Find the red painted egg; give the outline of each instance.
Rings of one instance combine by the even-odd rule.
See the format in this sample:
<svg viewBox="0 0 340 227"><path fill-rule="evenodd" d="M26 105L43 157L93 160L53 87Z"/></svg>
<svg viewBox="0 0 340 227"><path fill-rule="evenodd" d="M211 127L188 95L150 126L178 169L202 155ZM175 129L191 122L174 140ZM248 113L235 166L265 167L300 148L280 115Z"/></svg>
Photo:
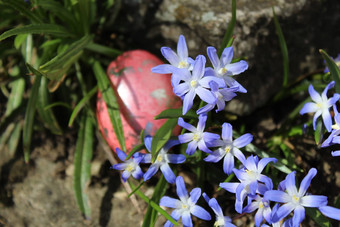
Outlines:
<svg viewBox="0 0 340 227"><path fill-rule="evenodd" d="M127 108L121 112L121 116L127 150L128 152L135 146L140 144L140 133L143 128L153 136L158 128L164 124L165 119L157 120L153 118L167 108L179 108L181 105L181 100L173 94L170 75L166 75L151 73L151 68L164 63L158 58L149 52L141 50L128 51L119 56L115 61L111 62L107 70L107 74L115 87L121 99ZM115 134L107 111L107 107L99 91L97 102L97 115L100 131L113 151L120 146ZM180 130L176 130L178 135ZM130 118L126 115L133 116ZM126 111L130 113L128 115Z"/></svg>

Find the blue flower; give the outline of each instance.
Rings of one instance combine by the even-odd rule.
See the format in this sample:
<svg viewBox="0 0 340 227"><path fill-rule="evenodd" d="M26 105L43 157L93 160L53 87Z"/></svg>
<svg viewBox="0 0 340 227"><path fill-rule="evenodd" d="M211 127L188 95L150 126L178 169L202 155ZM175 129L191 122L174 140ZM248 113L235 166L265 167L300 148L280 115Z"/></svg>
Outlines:
<svg viewBox="0 0 340 227"><path fill-rule="evenodd" d="M221 146L215 151L204 159L205 161L210 162L217 162L223 158L224 158L223 168L224 172L228 174L228 175L231 174L234 167L234 157L235 157L241 161L242 163L246 162L246 159L244 155L239 149L247 145L252 141L253 137L252 135L248 133L241 136L233 141L232 134L232 125L228 123L224 123L222 126L222 137L223 141L221 141Z"/></svg>
<svg viewBox="0 0 340 227"><path fill-rule="evenodd" d="M125 163L121 163L113 165L111 168L118 170L124 170L122 174L122 178L124 182L126 182L128 178L132 175L134 178L139 179L143 176L143 173L139 165L141 162L143 158L143 157L137 154L133 155L133 158L125 161L125 160L127 156L123 151L118 148L116 148L116 152L120 160L124 162Z"/></svg>
<svg viewBox="0 0 340 227"><path fill-rule="evenodd" d="M271 213L272 213L271 209L269 205L269 201L265 199L261 196L257 194L256 196L251 199L255 199L253 201L246 206L243 210L243 212L248 213L250 213L256 210L257 210L256 214L255 215L255 223L256 227L259 227L264 218L270 225L271 223Z"/></svg>
<svg viewBox="0 0 340 227"><path fill-rule="evenodd" d="M231 63L233 56L233 49L234 48L230 47L225 48L222 54L220 59L219 59L215 48L213 47L208 47L207 49L207 53L210 60L212 64L214 69L210 68L207 68L207 71L209 71L209 73L213 73L216 76L224 79L226 84L230 87L237 87L239 92L246 93L247 91L245 88L234 79L233 80L232 76L237 75L243 72L248 69L248 63L242 60L240 61L235 63Z"/></svg>
<svg viewBox="0 0 340 227"><path fill-rule="evenodd" d="M304 178L302 181L298 190L295 184L295 171L288 174L285 180L285 188L287 192L276 190L272 190L265 192L264 197L265 199L276 202L283 203L283 205L279 207L275 214L273 215L272 219L273 223L281 220L288 215L294 210L293 222L293 226L299 226L305 217L305 207L321 207L327 205L327 197L319 195L306 195L306 192L312 180L318 171L313 167Z"/></svg>
<svg viewBox="0 0 340 227"><path fill-rule="evenodd" d="M174 52L171 48L167 47L162 47L161 50L162 55L165 57L170 64L163 64L152 68L151 71L155 73L164 74L168 74L173 73L171 78L172 84L173 86L178 84L179 83L178 76L174 73L177 69L181 69L186 68L184 69L192 70L192 66L194 61L192 58L188 57L188 49L186 43L185 38L182 34L181 36L180 34L177 46L177 53Z"/></svg>
<svg viewBox="0 0 340 227"><path fill-rule="evenodd" d="M228 182L219 184L220 187L228 191L236 194L235 210L239 213L242 213L243 202L246 197L250 195L255 196L257 194L272 188L273 186L272 180L268 177L262 174L261 173L265 167L269 162L274 162L274 163L278 160L274 158L263 158L259 161L257 156L249 156L243 164L245 166L239 170L234 168L233 171L238 179L240 180L240 183L230 183ZM264 185L260 183L259 182L265 183Z"/></svg>
<svg viewBox="0 0 340 227"><path fill-rule="evenodd" d="M331 146L335 144L340 144L340 115L337 110L336 105L333 105L334 114L334 118L336 123L333 126L332 124L332 129L333 129L331 133L326 140L322 143L321 147L326 147ZM333 157L334 156L340 156L340 151L338 150L339 151L334 151L331 153Z"/></svg>
<svg viewBox="0 0 340 227"><path fill-rule="evenodd" d="M196 151L197 147L201 150L205 152L209 153L213 152L207 147L213 142L219 139L221 137L218 135L213 133L205 132L204 133L205 123L208 117L205 115L199 115L199 119L198 123L197 128L187 123L181 118L178 119L178 125L179 125L191 132L189 133L184 133L183 135L179 135L178 138L180 142L181 143L185 143L189 142L188 147L187 145L186 154L191 155Z"/></svg>
<svg viewBox="0 0 340 227"><path fill-rule="evenodd" d="M340 209L334 207L328 206L321 206L323 207L319 207L320 212L324 215L328 217L333 219L338 220L340 221Z"/></svg>
<svg viewBox="0 0 340 227"><path fill-rule="evenodd" d="M327 99L327 93L330 88L334 87L335 83L334 81L333 81L328 84L324 90L321 95L315 91L312 84L309 87L309 93L311 97L314 102L310 102L306 103L300 111L301 116L302 115L306 113L313 113L315 112L313 119L313 125L314 131L316 128L316 122L317 118L321 115L323 119L324 124L328 132L330 132L332 127L332 120L331 115L329 111L329 108L333 105L339 100L340 96L339 94L335 94L332 98Z"/></svg>
<svg viewBox="0 0 340 227"><path fill-rule="evenodd" d="M166 180L170 183L175 183L176 177L169 165L169 163L175 164L179 164L182 163L186 160L185 156L181 154L167 154L168 150L172 147L179 144L179 140L169 140L159 152L157 158L156 158L154 163L152 164L144 175L144 181L145 181L149 180L152 176L156 174L159 169L160 169L164 176ZM144 142L146 147L148 151L151 151L152 136L146 136ZM151 163L151 154L146 154L144 157L144 163Z"/></svg>
<svg viewBox="0 0 340 227"><path fill-rule="evenodd" d="M200 99L206 102L211 104L215 103L216 99L215 95L209 90L210 87L209 82L214 81L220 86L226 86L223 80L219 78L212 76L204 76L206 59L203 55L199 55L194 62L193 69L192 73L186 69L177 70L174 74L179 78L177 79L184 82L174 85L173 90L175 94L183 99L183 114L184 116L191 107L192 107L195 96L198 95Z"/></svg>
<svg viewBox="0 0 340 227"><path fill-rule="evenodd" d="M209 112L211 110L217 105L216 113L217 112L224 110L225 106L225 102L229 101L235 97L236 95L236 93L235 92L239 89L236 87L228 88L222 87L224 88L219 88L218 84L214 81L210 81L209 83L211 90L211 92L215 95L216 99L215 103L209 104L201 108L197 111L197 114L201 114Z"/></svg>
<svg viewBox="0 0 340 227"><path fill-rule="evenodd" d="M167 196L163 196L160 201L160 206L170 207L171 208L175 208L171 214L171 215L177 222L182 216L182 222L184 227L189 227L193 226L191 214L201 219L206 220L211 220L210 214L204 209L200 206L196 205L196 203L201 195L201 188L194 188L190 193L190 198L187 192L184 181L180 175L176 178L176 188L179 199L175 199ZM169 221L167 221L164 226L169 227L174 225Z"/></svg>
<svg viewBox="0 0 340 227"><path fill-rule="evenodd" d="M223 212L220 206L215 198L210 199L205 192L204 194L203 192L203 196L206 201L212 209L214 212L216 216L216 220L214 224L214 227L237 227L230 222L232 221L230 217L226 216L223 215Z"/></svg>
<svg viewBox="0 0 340 227"><path fill-rule="evenodd" d="M340 67L340 54L337 54L339 55L335 58L336 59L332 58L334 62L335 62L338 67ZM324 71L324 73L328 73L329 72L329 68L327 66Z"/></svg>

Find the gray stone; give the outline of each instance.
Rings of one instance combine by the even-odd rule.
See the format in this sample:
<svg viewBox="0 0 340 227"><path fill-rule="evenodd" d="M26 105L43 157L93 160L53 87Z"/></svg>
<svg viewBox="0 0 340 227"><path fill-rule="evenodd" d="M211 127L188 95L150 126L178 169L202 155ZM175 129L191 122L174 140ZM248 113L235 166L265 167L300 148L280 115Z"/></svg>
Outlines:
<svg viewBox="0 0 340 227"><path fill-rule="evenodd" d="M281 52L273 21L272 5L277 15L287 42L290 60L290 77L291 81L301 75L323 67L321 56L317 49L326 49L330 55L336 56L340 49L339 45L340 37L337 27L340 22L339 12L340 4L338 0L321 1L317 0L237 0L237 20L234 32L235 38L234 45L234 57L246 57L250 68L236 79L248 90L248 94L241 94L227 106L228 110L241 115L250 113L255 109L264 105L282 86L282 77L283 73ZM183 34L186 38L189 50L190 56L194 57L200 54L206 55L206 46L212 46L219 47L228 24L231 18L231 1L217 0L208 0L204 1L190 0L178 1L174 0L152 1L139 1L140 6L138 12L138 21L144 21L143 28L147 39L152 40L153 47L149 49L159 53L160 46L169 46L175 49L179 34ZM149 4L153 10L149 10L144 4Z"/></svg>

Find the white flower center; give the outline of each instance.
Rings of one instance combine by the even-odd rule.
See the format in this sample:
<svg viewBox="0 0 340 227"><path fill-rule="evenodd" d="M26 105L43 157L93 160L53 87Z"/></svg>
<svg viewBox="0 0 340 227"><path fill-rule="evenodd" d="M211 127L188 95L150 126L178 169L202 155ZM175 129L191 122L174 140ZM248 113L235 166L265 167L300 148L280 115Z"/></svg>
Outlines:
<svg viewBox="0 0 340 227"><path fill-rule="evenodd" d="M292 198L293 202L297 204L301 203L300 202L300 197L299 197L295 195L293 195Z"/></svg>
<svg viewBox="0 0 340 227"><path fill-rule="evenodd" d="M188 63L184 61L180 61L178 65L178 68L187 68L188 67Z"/></svg>
<svg viewBox="0 0 340 227"><path fill-rule="evenodd" d="M332 129L339 130L340 128L340 126L338 124L334 124L333 126L332 124Z"/></svg>
<svg viewBox="0 0 340 227"><path fill-rule="evenodd" d="M126 171L130 172L130 173L134 171L135 171L136 167L134 163L135 162L130 162L132 163L129 163L126 169Z"/></svg>
<svg viewBox="0 0 340 227"><path fill-rule="evenodd" d="M214 226L215 227L223 226L224 227L225 225L224 217L219 217L219 216L215 218L218 220L215 221Z"/></svg>
<svg viewBox="0 0 340 227"><path fill-rule="evenodd" d="M218 70L218 72L220 75L224 75L227 71L227 69L226 68L222 68Z"/></svg>
<svg viewBox="0 0 340 227"><path fill-rule="evenodd" d="M190 82L190 86L193 88L196 88L198 84L199 83L195 80L193 80Z"/></svg>
<svg viewBox="0 0 340 227"><path fill-rule="evenodd" d="M199 142L201 139L201 134L199 133L195 133L193 136L193 141Z"/></svg>

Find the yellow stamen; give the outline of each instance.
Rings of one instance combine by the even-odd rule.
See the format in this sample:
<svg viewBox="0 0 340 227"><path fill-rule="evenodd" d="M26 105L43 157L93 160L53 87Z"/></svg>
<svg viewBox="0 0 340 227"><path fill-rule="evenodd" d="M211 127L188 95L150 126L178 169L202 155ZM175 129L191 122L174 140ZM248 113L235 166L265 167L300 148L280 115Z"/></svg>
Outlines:
<svg viewBox="0 0 340 227"><path fill-rule="evenodd" d="M227 69L225 68L221 68L218 72L220 73L218 74L224 75L227 71Z"/></svg>
<svg viewBox="0 0 340 227"><path fill-rule="evenodd" d="M340 126L338 124L334 124L333 126L332 124L332 129L339 130L340 128Z"/></svg>
<svg viewBox="0 0 340 227"><path fill-rule="evenodd" d="M163 158L161 155L158 155L156 160L158 161L156 162L162 162Z"/></svg>
<svg viewBox="0 0 340 227"><path fill-rule="evenodd" d="M232 147L228 146L226 147L225 148L225 152L228 153L230 152L231 148Z"/></svg>
<svg viewBox="0 0 340 227"><path fill-rule="evenodd" d="M294 195L292 197L295 202L299 202L300 198Z"/></svg>
<svg viewBox="0 0 340 227"><path fill-rule="evenodd" d="M126 168L126 171L131 172L133 172L135 169L135 167L131 164L127 166L129 167Z"/></svg>
<svg viewBox="0 0 340 227"><path fill-rule="evenodd" d="M197 142L201 139L201 138L200 134L196 133L195 135L194 133L193 140Z"/></svg>
<svg viewBox="0 0 340 227"><path fill-rule="evenodd" d="M188 64L188 63L184 61L180 61L178 65L178 68L187 68Z"/></svg>
<svg viewBox="0 0 340 227"><path fill-rule="evenodd" d="M190 83L191 87L196 88L198 83L197 82L196 80L192 80Z"/></svg>
<svg viewBox="0 0 340 227"><path fill-rule="evenodd" d="M261 201L259 204L259 208L263 208L264 206L263 202Z"/></svg>

